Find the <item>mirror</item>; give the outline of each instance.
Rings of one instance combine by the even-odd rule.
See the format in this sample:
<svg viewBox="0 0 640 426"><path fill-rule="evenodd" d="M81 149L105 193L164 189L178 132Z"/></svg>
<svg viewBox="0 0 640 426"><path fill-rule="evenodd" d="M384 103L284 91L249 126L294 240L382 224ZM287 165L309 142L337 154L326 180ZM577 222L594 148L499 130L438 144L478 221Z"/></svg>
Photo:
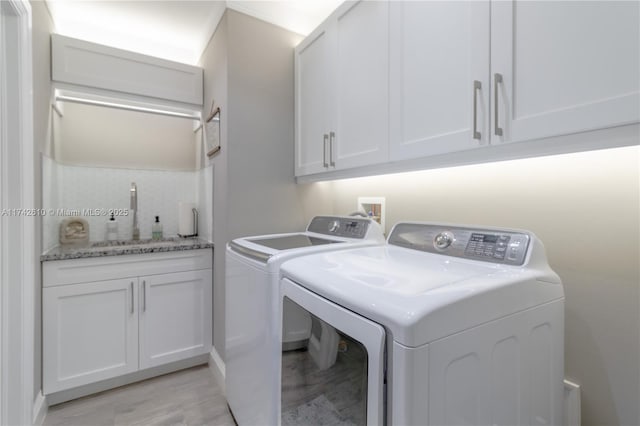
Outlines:
<svg viewBox="0 0 640 426"><path fill-rule="evenodd" d="M211 113L207 118L205 124L205 141L207 156L211 157L215 154L220 151L220 107L213 109Z"/></svg>

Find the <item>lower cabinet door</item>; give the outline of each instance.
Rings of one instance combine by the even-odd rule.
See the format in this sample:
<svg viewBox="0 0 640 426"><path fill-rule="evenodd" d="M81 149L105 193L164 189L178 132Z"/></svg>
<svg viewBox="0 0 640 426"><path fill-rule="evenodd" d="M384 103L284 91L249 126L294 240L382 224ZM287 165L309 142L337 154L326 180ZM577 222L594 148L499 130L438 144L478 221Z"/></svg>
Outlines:
<svg viewBox="0 0 640 426"><path fill-rule="evenodd" d="M139 277L139 298L140 368L143 369L207 353L211 350L212 330L211 306L212 302L212 269Z"/></svg>
<svg viewBox="0 0 640 426"><path fill-rule="evenodd" d="M64 390L133 372L138 369L138 312L136 304L138 285L138 278L132 278L50 287L43 288L43 390L45 394Z"/></svg>

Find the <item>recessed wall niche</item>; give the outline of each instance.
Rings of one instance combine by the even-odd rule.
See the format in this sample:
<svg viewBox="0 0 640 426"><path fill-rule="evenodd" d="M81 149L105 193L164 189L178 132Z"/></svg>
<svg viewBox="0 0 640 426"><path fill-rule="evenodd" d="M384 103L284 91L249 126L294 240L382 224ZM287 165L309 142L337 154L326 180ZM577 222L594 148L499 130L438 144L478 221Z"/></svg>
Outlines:
<svg viewBox="0 0 640 426"><path fill-rule="evenodd" d="M158 170L196 170L196 154L201 136L200 132L194 132L194 120L142 112L69 102L59 102L62 115L54 113L52 122L53 130L53 148L51 152L54 159L62 164L88 166Z"/></svg>

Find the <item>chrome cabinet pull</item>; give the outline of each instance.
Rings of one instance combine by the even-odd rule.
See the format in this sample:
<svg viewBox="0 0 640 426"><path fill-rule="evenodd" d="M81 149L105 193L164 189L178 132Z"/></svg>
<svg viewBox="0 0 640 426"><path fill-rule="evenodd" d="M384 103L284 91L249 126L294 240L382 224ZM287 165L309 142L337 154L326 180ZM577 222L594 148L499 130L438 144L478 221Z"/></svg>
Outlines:
<svg viewBox="0 0 640 426"><path fill-rule="evenodd" d="M477 80L474 80L473 89L473 138L481 141L481 133L477 129L477 94L481 87L481 82Z"/></svg>
<svg viewBox="0 0 640 426"><path fill-rule="evenodd" d="M499 136L503 136L503 129L499 127L499 117L498 119L499 114L498 99L498 84L503 82L503 78L501 74L495 72L494 77L494 131L495 135Z"/></svg>
<svg viewBox="0 0 640 426"><path fill-rule="evenodd" d="M146 310L146 292L147 294L146 287L146 280L143 280L143 312L147 311Z"/></svg>
<svg viewBox="0 0 640 426"><path fill-rule="evenodd" d="M328 147L329 135L324 133L323 138L323 166L328 169L329 165L329 164L327 160L327 153Z"/></svg>
<svg viewBox="0 0 640 426"><path fill-rule="evenodd" d="M130 300L130 313L133 314L134 312L134 284L133 280L130 284L131 299Z"/></svg>
<svg viewBox="0 0 640 426"><path fill-rule="evenodd" d="M334 151L335 137L335 132L331 131L333 132L330 132L330 141L329 145L330 153L329 157L330 161L330 166L335 167Z"/></svg>

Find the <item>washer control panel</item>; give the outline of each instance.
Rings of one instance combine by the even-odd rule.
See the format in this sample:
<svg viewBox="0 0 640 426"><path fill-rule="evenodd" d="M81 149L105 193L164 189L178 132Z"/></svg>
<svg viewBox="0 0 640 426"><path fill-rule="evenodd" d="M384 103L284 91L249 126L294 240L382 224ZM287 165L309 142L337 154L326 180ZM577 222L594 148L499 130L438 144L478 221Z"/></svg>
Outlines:
<svg viewBox="0 0 640 426"><path fill-rule="evenodd" d="M529 246L530 238L528 234L521 232L467 228L463 227L408 223L400 223L395 226L389 238L389 244L397 245L418 250L457 257L513 265L520 265L524 263Z"/></svg>
<svg viewBox="0 0 640 426"><path fill-rule="evenodd" d="M329 235L348 238L361 239L365 238L370 222L369 224L370 219L353 217L346 218L345 217L321 216L317 216L312 219L306 231Z"/></svg>

